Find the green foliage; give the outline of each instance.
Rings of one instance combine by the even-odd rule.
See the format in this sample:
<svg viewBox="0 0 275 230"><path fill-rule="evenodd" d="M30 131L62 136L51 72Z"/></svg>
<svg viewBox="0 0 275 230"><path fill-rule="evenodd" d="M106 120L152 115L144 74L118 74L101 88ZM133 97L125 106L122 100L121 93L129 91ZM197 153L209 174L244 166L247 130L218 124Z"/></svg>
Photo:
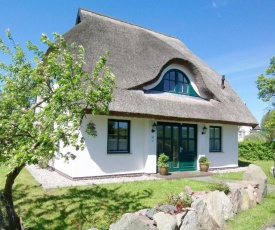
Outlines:
<svg viewBox="0 0 275 230"><path fill-rule="evenodd" d="M212 191L217 191L215 190L222 191L227 195L230 191L229 188L226 184L222 183L217 183L219 184L213 184L209 185L209 189Z"/></svg>
<svg viewBox="0 0 275 230"><path fill-rule="evenodd" d="M266 69L265 73L266 75L270 75L270 77L266 77L263 73L258 78L256 82L259 91L257 96L265 102L270 102L271 104L271 110L269 114L265 115L264 127L261 128L263 128L267 131L268 135L266 136L269 138L270 142L275 136L274 129L275 131L275 111L274 113L275 105L275 56L273 56L270 60L270 66Z"/></svg>
<svg viewBox="0 0 275 230"><path fill-rule="evenodd" d="M169 156L168 156L163 153L161 153L158 158L157 165L160 167L169 167L168 160L169 162Z"/></svg>
<svg viewBox="0 0 275 230"><path fill-rule="evenodd" d="M262 130L266 132L266 136L269 141L272 141L275 137L275 126L274 128L275 120L275 111L274 109L267 112L262 119L261 124L261 126Z"/></svg>
<svg viewBox="0 0 275 230"><path fill-rule="evenodd" d="M185 193L182 192L178 195L177 195L174 193L170 192L167 197L166 204L174 205L177 209L177 212L176 210L175 214L180 213L186 208L189 207L191 207L191 205L193 201L191 197Z"/></svg>
<svg viewBox="0 0 275 230"><path fill-rule="evenodd" d="M239 142L238 146L239 148L239 157L240 157L246 160L252 160L250 161L261 160L273 160L274 158L274 147L272 142L256 142L246 141L244 142Z"/></svg>
<svg viewBox="0 0 275 230"><path fill-rule="evenodd" d="M266 141L265 135L264 137L262 134L258 133L252 133L250 134L245 136L243 141L246 142L246 141L251 142L262 142Z"/></svg>
<svg viewBox="0 0 275 230"><path fill-rule="evenodd" d="M207 157L203 156L199 158L199 163L204 164L210 164L210 162Z"/></svg>
<svg viewBox="0 0 275 230"><path fill-rule="evenodd" d="M0 164L9 166L9 171L26 164L37 164L41 158L49 159L53 157L58 148L58 143L62 143L63 147L70 146L74 146L76 150L84 149L84 140L80 133L80 128L84 117L86 113L97 114L104 114L108 113L108 106L112 99L112 94L115 83L114 77L106 65L106 56L101 56L92 73L88 73L83 70L84 62L84 50L82 46L77 46L74 44L68 45L65 40L61 35L54 33L54 43L47 36L43 34L40 41L47 46L48 50L46 54L38 49L33 43L27 41L27 50L32 53L33 60L27 60L27 57L22 48L14 41L10 31L6 31L11 44L9 48L0 37L0 49L9 59L8 64L0 61L0 143L2 147L0 158ZM74 154L69 152L64 152L60 154L66 159L74 158ZM87 133L93 135L96 133L88 128Z"/></svg>

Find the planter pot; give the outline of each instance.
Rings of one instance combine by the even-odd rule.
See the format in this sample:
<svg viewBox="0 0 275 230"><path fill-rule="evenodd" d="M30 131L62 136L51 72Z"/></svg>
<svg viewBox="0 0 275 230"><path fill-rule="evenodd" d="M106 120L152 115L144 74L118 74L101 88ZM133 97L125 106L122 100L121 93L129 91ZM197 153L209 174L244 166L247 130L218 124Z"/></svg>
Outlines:
<svg viewBox="0 0 275 230"><path fill-rule="evenodd" d="M205 172L207 172L209 168L209 164L204 164L200 163L200 171Z"/></svg>
<svg viewBox="0 0 275 230"><path fill-rule="evenodd" d="M168 169L170 168L166 167L159 167L159 171L160 175L168 175Z"/></svg>

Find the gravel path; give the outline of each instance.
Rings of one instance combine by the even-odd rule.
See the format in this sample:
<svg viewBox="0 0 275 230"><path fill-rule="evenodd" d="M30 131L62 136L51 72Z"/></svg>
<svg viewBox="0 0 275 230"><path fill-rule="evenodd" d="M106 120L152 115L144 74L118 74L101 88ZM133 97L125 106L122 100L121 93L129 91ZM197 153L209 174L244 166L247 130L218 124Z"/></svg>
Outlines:
<svg viewBox="0 0 275 230"><path fill-rule="evenodd" d="M50 171L46 169L42 169L37 165L32 165L30 166L26 166L26 168L32 175L38 183L40 183L45 190L50 189L61 187L76 186L91 185L104 184L111 183L128 182L132 181L151 180L158 180L160 179L153 176L149 176L143 175L145 176L131 177L122 177L103 179L98 179L80 180L74 181L67 178L54 171Z"/></svg>
<svg viewBox="0 0 275 230"><path fill-rule="evenodd" d="M128 182L132 181L153 180L160 180L160 178L158 178L152 175L146 175L135 177L120 177L104 179L96 179L82 180L78 180L74 181L67 178L54 171L50 171L46 169L42 169L37 165L33 165L29 166L26 166L26 168L32 175L42 186L45 190L47 189L51 189L61 187L75 186L86 185L93 185L111 183ZM243 168L226 169L214 170L210 172L217 173L234 172L241 171L245 171L247 167L241 167ZM208 177L208 180L211 180L212 177Z"/></svg>

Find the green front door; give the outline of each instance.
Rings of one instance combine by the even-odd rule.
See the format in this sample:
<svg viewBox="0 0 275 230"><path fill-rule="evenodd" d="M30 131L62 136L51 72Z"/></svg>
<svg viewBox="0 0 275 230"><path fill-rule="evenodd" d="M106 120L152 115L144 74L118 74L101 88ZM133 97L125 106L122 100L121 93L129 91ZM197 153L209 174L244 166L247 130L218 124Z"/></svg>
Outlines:
<svg viewBox="0 0 275 230"><path fill-rule="evenodd" d="M187 171L196 170L197 150L197 125L188 124L166 123L158 122L157 129L157 157L163 152L170 157L169 164L169 172L178 171Z"/></svg>

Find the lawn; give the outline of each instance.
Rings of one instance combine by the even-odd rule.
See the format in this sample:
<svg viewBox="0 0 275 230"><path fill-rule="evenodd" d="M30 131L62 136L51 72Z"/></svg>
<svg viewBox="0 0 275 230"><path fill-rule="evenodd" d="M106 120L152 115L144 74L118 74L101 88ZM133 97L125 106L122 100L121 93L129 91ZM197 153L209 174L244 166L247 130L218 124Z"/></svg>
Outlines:
<svg viewBox="0 0 275 230"><path fill-rule="evenodd" d="M239 165L240 167L244 166L248 166L250 164L255 164L261 167L263 171L264 171L268 178L268 184L272 184L275 185L275 178L272 176L271 176L269 172L271 167L274 166L274 161L249 161L241 159L239 159ZM236 172L234 173L222 173L214 176L214 177L224 179L242 180L244 172Z"/></svg>
<svg viewBox="0 0 275 230"><path fill-rule="evenodd" d="M14 188L14 194L16 207L19 213L23 218L26 229L37 229L41 230L48 229L87 229L93 226L99 229L105 229L125 212L133 212L143 208L149 208L154 206L155 204L165 202L168 192L180 193L184 188L188 184L193 190L209 190L209 184L201 182L184 179L168 181L163 180L157 181L150 181L130 182L92 186L85 186L61 188L44 191L42 187L34 180L25 168L17 179ZM262 204L248 211L242 213L231 220L228 225L228 229L250 229L248 230L258 229L269 221L275 214L275 194L269 194ZM4 184L4 169L0 167L0 189L2 189Z"/></svg>
<svg viewBox="0 0 275 230"><path fill-rule="evenodd" d="M34 180L27 170L24 169L17 180L14 187L14 194L16 207L19 213L23 218L26 229L87 229L92 226L102 229L106 229L109 225L126 212L134 212L140 209L152 207L157 204L165 201L168 193L173 192L178 193L184 190L185 185L189 185L193 190L208 190L208 184L187 179L168 181L161 180L155 181L145 181L110 184L95 186L85 186L61 188L44 191L42 187ZM4 181L3 174L3 169L0 168L0 189L2 189Z"/></svg>

